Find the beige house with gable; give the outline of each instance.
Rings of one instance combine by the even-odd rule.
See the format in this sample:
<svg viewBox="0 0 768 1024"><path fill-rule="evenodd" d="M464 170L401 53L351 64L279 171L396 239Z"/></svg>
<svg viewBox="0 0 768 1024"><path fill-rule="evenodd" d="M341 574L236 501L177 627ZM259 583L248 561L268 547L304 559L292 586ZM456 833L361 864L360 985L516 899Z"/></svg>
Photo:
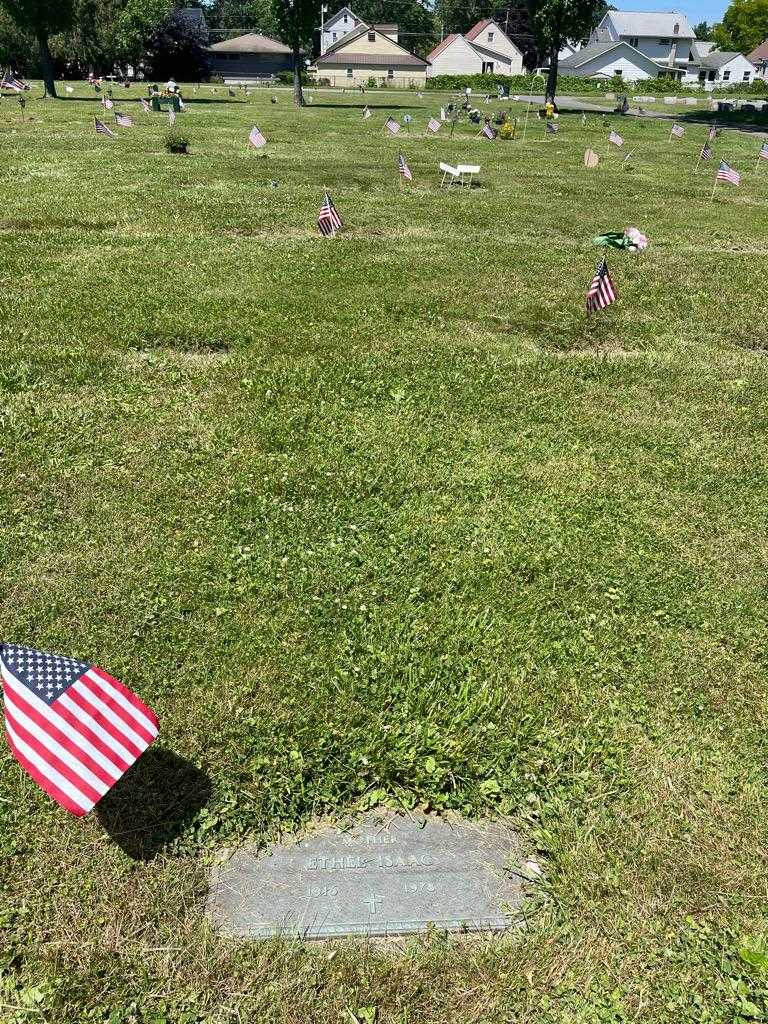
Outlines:
<svg viewBox="0 0 768 1024"><path fill-rule="evenodd" d="M407 50L397 42L397 25L362 25L346 34L326 51L308 71L315 80L326 79L333 86L366 86L371 78L379 84L403 87L425 87L428 62Z"/></svg>

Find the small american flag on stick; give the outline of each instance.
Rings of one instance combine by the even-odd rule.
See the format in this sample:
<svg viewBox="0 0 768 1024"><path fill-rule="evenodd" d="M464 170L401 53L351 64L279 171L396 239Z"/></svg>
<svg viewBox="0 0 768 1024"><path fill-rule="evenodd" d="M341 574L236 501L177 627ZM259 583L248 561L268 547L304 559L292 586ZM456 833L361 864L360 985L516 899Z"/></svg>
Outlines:
<svg viewBox="0 0 768 1024"><path fill-rule="evenodd" d="M719 180L725 181L738 186L740 183L740 174L726 162L721 160L716 176L716 182Z"/></svg>
<svg viewBox="0 0 768 1024"><path fill-rule="evenodd" d="M115 120L118 125L122 127L132 127L133 123L132 119L129 115L119 112L115 112Z"/></svg>
<svg viewBox="0 0 768 1024"><path fill-rule="evenodd" d="M708 143L705 143L702 148L699 159L702 160L708 160L713 158L714 154L713 150Z"/></svg>
<svg viewBox="0 0 768 1024"><path fill-rule="evenodd" d="M0 82L0 89L6 88L18 92L23 92L26 88L25 83L20 79L7 73L4 73Z"/></svg>
<svg viewBox="0 0 768 1024"><path fill-rule="evenodd" d="M398 170L403 179L409 182L413 180L412 173L408 165L402 152L400 152L398 156Z"/></svg>
<svg viewBox="0 0 768 1024"><path fill-rule="evenodd" d="M372 115L372 114L368 106L366 106L363 110L362 115L364 120L365 119L369 119Z"/></svg>
<svg viewBox="0 0 768 1024"><path fill-rule="evenodd" d="M14 756L41 788L60 805L78 817L88 813L158 736L157 717L132 691L98 667L89 663L12 644L5 644L0 647L0 665L7 737Z"/></svg>
<svg viewBox="0 0 768 1024"><path fill-rule="evenodd" d="M623 146L624 142L623 137L619 135L616 131L612 130L611 131L608 138L608 142L618 147Z"/></svg>
<svg viewBox="0 0 768 1024"><path fill-rule="evenodd" d="M107 96L103 96L101 100L101 105L106 109L112 109L114 105L113 101Z"/></svg>
<svg viewBox="0 0 768 1024"><path fill-rule="evenodd" d="M152 109L150 104L145 98L141 97L139 99L141 105L144 112L151 112Z"/></svg>
<svg viewBox="0 0 768 1024"><path fill-rule="evenodd" d="M759 159L768 160L768 143L763 143L759 152Z"/></svg>
<svg viewBox="0 0 768 1024"><path fill-rule="evenodd" d="M430 117L427 126L428 130L434 134L440 131L441 123L434 118L435 117Z"/></svg>
<svg viewBox="0 0 768 1024"><path fill-rule="evenodd" d="M343 226L341 219L328 193L326 191L320 210L317 223L318 228L321 234L326 237L333 237Z"/></svg>
<svg viewBox="0 0 768 1024"><path fill-rule="evenodd" d="M97 133L106 135L112 138L116 138L115 133L105 124L98 118L95 118L95 129Z"/></svg>
<svg viewBox="0 0 768 1024"><path fill-rule="evenodd" d="M397 121L390 117L388 117L385 123L385 127L392 135L396 135L401 129L401 125Z"/></svg>
<svg viewBox="0 0 768 1024"><path fill-rule="evenodd" d="M251 130L248 141L249 148L251 147L256 149L261 148L266 145L267 141L265 137L258 127L254 125Z"/></svg>
<svg viewBox="0 0 768 1024"><path fill-rule="evenodd" d="M676 123L672 126L670 134L670 138L682 138L685 132L685 128L681 125Z"/></svg>
<svg viewBox="0 0 768 1024"><path fill-rule="evenodd" d="M487 139L492 141L496 140L497 135L494 129L489 123L485 123L481 130L481 134Z"/></svg>
<svg viewBox="0 0 768 1024"><path fill-rule="evenodd" d="M606 260L604 256L597 268L589 288L586 299L586 305L587 313L592 313L604 308L616 301L617 294L609 272Z"/></svg>
<svg viewBox="0 0 768 1024"><path fill-rule="evenodd" d="M171 106L168 110L168 118L170 126L174 126L176 122L176 114L174 109Z"/></svg>
<svg viewBox="0 0 768 1024"><path fill-rule="evenodd" d="M559 126L552 121L546 121L546 130L547 134L554 134L558 132Z"/></svg>
<svg viewBox="0 0 768 1024"><path fill-rule="evenodd" d="M708 141L713 141L717 138L718 130L717 126L714 123L710 128L708 134Z"/></svg>

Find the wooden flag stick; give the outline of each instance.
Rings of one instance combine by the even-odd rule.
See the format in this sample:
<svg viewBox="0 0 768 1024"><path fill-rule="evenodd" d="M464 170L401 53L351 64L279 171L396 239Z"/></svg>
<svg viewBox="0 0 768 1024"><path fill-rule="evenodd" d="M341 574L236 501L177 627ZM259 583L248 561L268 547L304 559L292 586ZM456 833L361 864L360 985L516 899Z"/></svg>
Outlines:
<svg viewBox="0 0 768 1024"><path fill-rule="evenodd" d="M701 163L702 159L703 147L702 148L699 155L695 169L695 173L698 173L699 167Z"/></svg>
<svg viewBox="0 0 768 1024"><path fill-rule="evenodd" d="M711 196L711 200L709 201L713 201L715 196L715 191L719 180L716 175Z"/></svg>

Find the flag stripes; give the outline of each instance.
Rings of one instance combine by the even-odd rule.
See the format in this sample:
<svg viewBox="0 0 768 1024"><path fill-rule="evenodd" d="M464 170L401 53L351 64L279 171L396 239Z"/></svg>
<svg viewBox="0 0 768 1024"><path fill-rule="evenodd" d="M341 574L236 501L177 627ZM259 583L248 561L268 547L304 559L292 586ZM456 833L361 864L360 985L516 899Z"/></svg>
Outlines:
<svg viewBox="0 0 768 1024"><path fill-rule="evenodd" d="M14 645L3 645L0 649L0 663L6 732L14 756L41 788L62 806L77 816L85 815L122 776L158 735L157 719L152 711L123 684L96 666Z"/></svg>
<svg viewBox="0 0 768 1024"><path fill-rule="evenodd" d="M317 224L320 233L326 237L333 237L343 226L341 219L328 193L326 191L319 213Z"/></svg>
<svg viewBox="0 0 768 1024"><path fill-rule="evenodd" d="M589 288L586 299L586 308L588 313L593 313L608 306L616 300L617 296L608 268L606 260L604 256L596 271Z"/></svg>

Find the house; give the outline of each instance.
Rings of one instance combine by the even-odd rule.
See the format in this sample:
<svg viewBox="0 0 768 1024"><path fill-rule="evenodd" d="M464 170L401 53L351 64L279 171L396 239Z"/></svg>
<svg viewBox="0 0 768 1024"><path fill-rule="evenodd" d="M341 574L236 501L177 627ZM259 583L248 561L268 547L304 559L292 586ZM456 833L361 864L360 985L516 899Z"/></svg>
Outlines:
<svg viewBox="0 0 768 1024"><path fill-rule="evenodd" d="M659 68L653 59L647 56L637 48L622 40L590 43L559 62L559 69L561 73L578 77L610 80L616 77L620 77L628 81L636 81L659 77Z"/></svg>
<svg viewBox="0 0 768 1024"><path fill-rule="evenodd" d="M206 50L210 74L220 76L227 82L233 83L253 81L262 78L271 78L280 72L293 69L293 56L290 48L277 40L256 33L250 33L214 44Z"/></svg>
<svg viewBox="0 0 768 1024"><path fill-rule="evenodd" d="M428 62L407 50L397 41L393 26L371 26L361 23L357 28L346 34L329 48L307 71L317 80L325 79L333 86L367 85L373 79L377 84L420 87L425 87Z"/></svg>
<svg viewBox="0 0 768 1024"><path fill-rule="evenodd" d="M657 75L646 75L642 77L670 77L679 80L697 81L697 75L692 74L690 67L694 59L693 47L695 34L685 15L678 12L651 12L607 11L588 39L588 48L595 44L621 41L651 60L657 67Z"/></svg>
<svg viewBox="0 0 768 1024"><path fill-rule="evenodd" d="M747 55L747 59L756 67L756 77L763 79L768 78L768 39L766 39L755 49Z"/></svg>
<svg viewBox="0 0 768 1024"><path fill-rule="evenodd" d="M706 88L714 88L718 86L751 83L757 76L757 70L755 66L748 58L737 52L713 51L699 59L698 70L698 80Z"/></svg>
<svg viewBox="0 0 768 1024"><path fill-rule="evenodd" d="M479 22L463 35L451 34L441 41L427 57L429 64L427 75L492 74L517 75L523 72L522 53L493 19L485 19Z"/></svg>
<svg viewBox="0 0 768 1024"><path fill-rule="evenodd" d="M323 56L328 49L345 35L359 27L364 22L348 7L343 7L335 14L323 22L320 43L320 52Z"/></svg>

